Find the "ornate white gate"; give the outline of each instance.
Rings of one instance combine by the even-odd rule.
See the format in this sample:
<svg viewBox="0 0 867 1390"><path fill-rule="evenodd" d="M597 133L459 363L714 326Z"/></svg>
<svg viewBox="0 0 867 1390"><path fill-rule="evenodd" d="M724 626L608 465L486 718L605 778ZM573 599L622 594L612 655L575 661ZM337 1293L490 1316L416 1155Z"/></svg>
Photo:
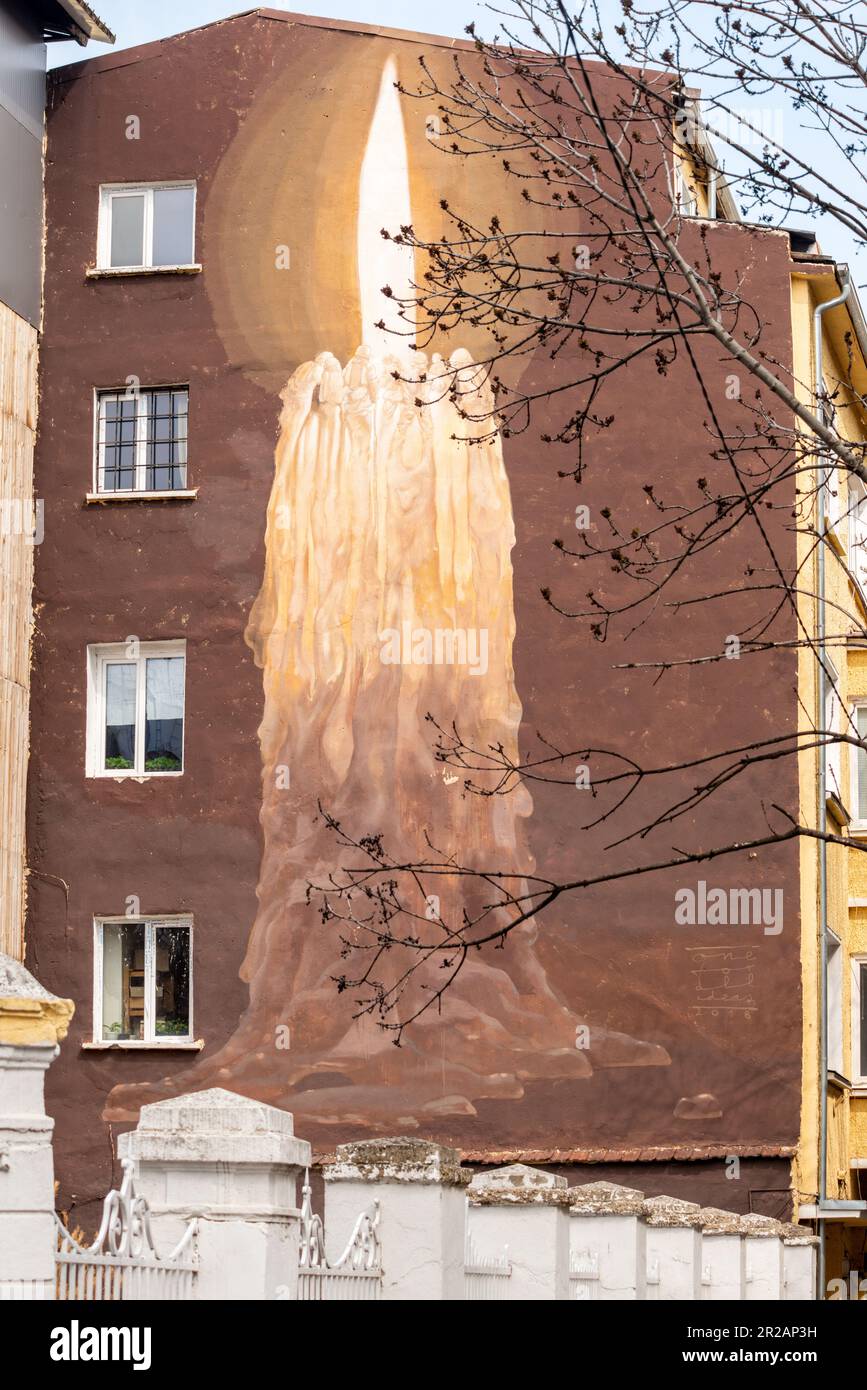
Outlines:
<svg viewBox="0 0 867 1390"><path fill-rule="evenodd" d="M178 1245L164 1258L160 1257L153 1242L147 1200L135 1194L132 1160L123 1159L124 1175L120 1189L114 1189L105 1198L100 1229L94 1242L88 1247L81 1246L57 1218L56 1295L57 1300L115 1301L128 1300L187 1300L193 1297L198 1264L196 1248L197 1221L191 1221Z"/></svg>
<svg viewBox="0 0 867 1390"><path fill-rule="evenodd" d="M346 1248L333 1266L326 1261L322 1218L312 1210L308 1169L302 1190L301 1233L299 1260L298 1301L376 1301L380 1299L382 1278L379 1226L380 1213L378 1200L358 1217Z"/></svg>

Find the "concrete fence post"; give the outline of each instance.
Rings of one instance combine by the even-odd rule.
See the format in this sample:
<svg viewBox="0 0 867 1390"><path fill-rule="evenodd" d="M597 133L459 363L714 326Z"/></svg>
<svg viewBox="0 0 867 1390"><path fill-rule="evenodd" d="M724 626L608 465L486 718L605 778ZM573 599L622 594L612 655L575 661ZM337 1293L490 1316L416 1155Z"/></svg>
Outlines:
<svg viewBox="0 0 867 1390"><path fill-rule="evenodd" d="M475 1175L468 1189L468 1234L475 1251L481 1258L502 1257L506 1248L512 1269L508 1295L509 1301L527 1301L564 1300L569 1298L570 1193L565 1178L518 1164Z"/></svg>
<svg viewBox="0 0 867 1390"><path fill-rule="evenodd" d="M587 1279L587 1297L605 1301L633 1301L646 1299L646 1229L643 1220L644 1193L607 1182L596 1182L570 1189L570 1266L580 1270L588 1266L590 1277L595 1272L595 1290ZM582 1293L582 1281L578 1281L578 1298Z"/></svg>
<svg viewBox="0 0 867 1390"><path fill-rule="evenodd" d="M817 1250L819 1238L806 1228L795 1224L783 1223L783 1298L788 1301L811 1301L816 1299L817 1265Z"/></svg>
<svg viewBox="0 0 867 1390"><path fill-rule="evenodd" d="M782 1224L774 1219L756 1214L750 1214L740 1218L744 1233L746 1269L745 1300L750 1301L781 1301L784 1296L783 1243L781 1237L783 1233Z"/></svg>
<svg viewBox="0 0 867 1390"><path fill-rule="evenodd" d="M646 1241L647 1273L647 1299L666 1301L698 1301L701 1296L701 1208L696 1204L664 1196L648 1199L644 1204L644 1217L647 1227Z"/></svg>
<svg viewBox="0 0 867 1390"><path fill-rule="evenodd" d="M701 1297L710 1301L742 1301L745 1296L746 1266L745 1244L742 1235L742 1218L734 1213L714 1208L702 1208L700 1214L702 1223L701 1244Z"/></svg>
<svg viewBox="0 0 867 1390"><path fill-rule="evenodd" d="M54 1299L56 1235L52 1139L53 1121L44 1112L44 1075L59 1051L58 1043L65 1037L75 1007L71 1000L58 999L42 987L20 962L0 952L0 1300Z"/></svg>
<svg viewBox="0 0 867 1390"><path fill-rule="evenodd" d="M147 1198L152 1214L151 1225L159 1253L167 1253L179 1241L191 1217L199 1218L199 1271L194 1292L197 1299L258 1300L294 1300L297 1294L300 1229L297 1182L311 1158L310 1144L294 1137L292 1115L284 1110L217 1088L143 1106L136 1129L119 1137L119 1156L133 1159L136 1192Z"/></svg>
<svg viewBox="0 0 867 1390"><path fill-rule="evenodd" d="M470 1173L461 1169L459 1154L453 1149L413 1138L392 1138L339 1145L334 1161L324 1166L325 1192L325 1236L328 1259L336 1261L350 1236L358 1216L377 1199L380 1205L379 1232L382 1250L383 1279L382 1296L385 1301L456 1301L464 1299L465 1192Z"/></svg>

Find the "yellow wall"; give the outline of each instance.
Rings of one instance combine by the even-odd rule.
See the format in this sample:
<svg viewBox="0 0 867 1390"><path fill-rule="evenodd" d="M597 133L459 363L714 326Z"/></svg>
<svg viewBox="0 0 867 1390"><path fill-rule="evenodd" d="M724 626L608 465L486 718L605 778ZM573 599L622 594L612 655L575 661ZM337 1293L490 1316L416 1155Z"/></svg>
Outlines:
<svg viewBox="0 0 867 1390"><path fill-rule="evenodd" d="M843 1073L850 1079L857 1073L853 1057L858 1021L853 1016L851 990L851 958L867 948L867 912L850 905L852 898L867 897L867 854L855 849L834 848L829 856L829 877L833 885L833 912L829 912L829 924L843 942ZM836 624L847 629L846 657L837 661L847 711L852 700L867 696L867 650L853 644L853 634L863 633L867 619L867 602L848 571L847 550L828 562L828 573L833 576L827 594L846 610L846 618L840 617ZM859 1154L859 1140L865 1137L866 1102L846 1090L838 1098L832 1112L839 1111L837 1132L829 1122L828 1197L856 1198L860 1195L850 1160ZM837 426L843 437L860 443L867 435L862 411L849 392L843 391L837 403ZM845 746L842 751L843 794L848 796L850 812L855 813L852 794L855 750ZM825 340L829 386L846 374L838 352L838 339ZM848 512L849 502L846 473L839 474L839 484L844 514ZM867 835L853 829L848 832L867 847ZM843 520L844 546L849 544L849 523ZM867 1156L867 1147L860 1143L860 1156Z"/></svg>
<svg viewBox="0 0 867 1390"><path fill-rule="evenodd" d="M803 1024L802 1045L801 1138L793 1176L795 1204L814 1201L818 1190L819 1105L818 1081L819 1057L818 901L818 869L815 841L803 837L800 841L801 889L801 937ZM793 365L796 393L809 400L807 387L812 375L811 322L812 306L809 285L805 279L792 279ZM804 625L809 632L815 631L815 559L811 558L809 530L816 524L815 506L810 499L798 506L796 519L799 574L803 577L799 606ZM806 647L799 647L798 676L802 731L811 728L817 701L817 683L814 657ZM814 749L799 754L799 783L802 824L816 824L818 759Z"/></svg>
<svg viewBox="0 0 867 1390"><path fill-rule="evenodd" d="M817 1199L820 1101L819 1011L820 989L820 930L818 894L818 842L801 839L803 1003L803 1076L801 1140L793 1176L797 1202L812 1204ZM827 653L838 673L838 688L845 711L859 697L867 698L867 648L855 644L867 640L867 603L848 569L847 474L837 472L841 516L836 537L825 548ZM851 899L867 898L867 852L829 844L827 922L841 942L843 957L842 1027L842 1074L847 1081L853 1075L853 1043L857 1036L851 996L851 957L867 952L867 907L850 906ZM867 1097L858 1097L845 1082L828 1082L827 1199L859 1198L857 1176L850 1167L853 1157L867 1157ZM805 275L793 276L792 295L794 369L797 394L811 406L814 375L813 313L816 302L829 297L828 274L812 281ZM860 441L867 438L867 422L859 402L838 384L846 372L841 357L840 320L824 315L824 372L828 391L836 389L836 425L845 438ZM805 478L803 507L797 519L801 590L800 609L807 631L815 634L817 569L815 539L819 511L812 485ZM840 1276L844 1258L858 1260L865 1232L856 1228L853 1221L826 1223L828 1279ZM799 688L804 732L823 722L817 707L818 685L816 660L808 648L799 655ZM799 776L802 824L816 825L819 764L817 750L799 755ZM852 814L853 749L841 749L841 794L846 809ZM827 816L826 829L857 838L859 833Z"/></svg>

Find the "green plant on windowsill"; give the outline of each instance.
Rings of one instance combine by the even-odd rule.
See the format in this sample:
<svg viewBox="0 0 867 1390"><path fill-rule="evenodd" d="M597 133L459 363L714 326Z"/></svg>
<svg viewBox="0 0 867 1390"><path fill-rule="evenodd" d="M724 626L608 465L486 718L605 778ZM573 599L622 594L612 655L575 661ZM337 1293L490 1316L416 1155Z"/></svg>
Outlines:
<svg viewBox="0 0 867 1390"><path fill-rule="evenodd" d="M173 756L169 755L162 755L152 758L146 759L145 764L145 771L152 772L174 772L180 770L180 760Z"/></svg>
<svg viewBox="0 0 867 1390"><path fill-rule="evenodd" d="M122 770L131 769L133 765L132 761L120 756L115 756L111 757L107 757L105 761L105 766L106 770Z"/></svg>
<svg viewBox="0 0 867 1390"><path fill-rule="evenodd" d="M178 1019L157 1019L155 1026L155 1033L159 1036L188 1036L188 1025L186 1021Z"/></svg>

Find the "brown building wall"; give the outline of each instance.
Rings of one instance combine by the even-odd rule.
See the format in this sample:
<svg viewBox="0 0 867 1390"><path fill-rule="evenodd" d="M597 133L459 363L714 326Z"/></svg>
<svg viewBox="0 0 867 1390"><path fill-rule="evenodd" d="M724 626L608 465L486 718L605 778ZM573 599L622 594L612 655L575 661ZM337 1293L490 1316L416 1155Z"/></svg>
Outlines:
<svg viewBox="0 0 867 1390"><path fill-rule="evenodd" d="M73 1029L50 1076L49 1111L57 1117L62 1202L84 1208L108 1189L113 1137L126 1110L108 1098L116 1086L153 1082L141 1098L159 1098L164 1076L178 1089L224 1084L297 1109L304 1085L283 1079L273 1047L232 1047L249 995L239 974L255 918L263 839L260 827L262 680L243 635L263 580L265 527L282 388L294 368L326 348L345 361L359 341L353 190L384 62L391 54L411 81L425 42L254 15L59 73L50 104L47 180L48 241L36 491L46 499L46 535L37 557L38 631L34 664L29 832L31 886L27 963L47 987L78 1003ZM800 1074L800 988L797 849L792 843L743 865L658 874L564 898L540 920L537 955L564 1010L669 1058L664 1066L605 1064L586 1077L547 1076L541 1062L520 1094L416 1115L417 1130L475 1153L621 1147L767 1144L770 1161L750 1160L740 1183L724 1181L723 1161L670 1168L664 1189L631 1168L617 1180L748 1210L753 1189L785 1187L785 1164L772 1150L797 1142ZM515 682L523 705L522 748L538 729L561 748L613 744L656 764L795 727L793 654L673 671L660 686L614 663L721 648L762 606L746 596L723 612L712 605L658 613L625 644L602 644L546 606L538 591L549 583L568 609L590 585L550 544L569 527L576 502L644 508L643 483L665 479L669 496L690 495L708 465L704 413L689 366L681 360L664 378L648 360L610 388L615 426L596 441L583 491L555 475L563 460L540 446L534 429L505 444L515 526ZM93 916L122 914L132 894L145 914L192 912L196 921L195 1032L207 1045L198 1064L180 1053L80 1051L91 1035ZM185 772L182 779L136 783L84 778L86 646L125 639L187 639ZM84 506L92 469L93 388L121 385L132 374L144 384L189 381L192 502ZM200 276L92 279L100 183L196 178ZM735 927L738 947L754 948L754 1007L747 1014L698 1012L696 948L731 940L718 929L673 927L674 890L704 877L713 884L783 887L787 922L780 937ZM600 865L651 862L667 843L658 835L613 855L605 827L576 839L574 802L567 789L537 785L525 831L540 874L596 873ZM788 246L783 236L721 226L711 231L720 265L762 309L764 350L789 361ZM510 199L497 169L449 162L424 139L424 110L407 107L407 137L420 214L432 218L438 197L489 211ZM786 765L720 795L702 819L683 823L676 842L722 843L765 833L761 796L796 804L795 768ZM260 1013L293 992L292 965L261 943L249 969ZM742 574L763 555L754 534L744 531L708 556L690 584ZM322 1150L366 1130L350 1106L344 1123L318 1123L313 1110L295 1128ZM780 555L794 559L785 510L767 516ZM674 1113L682 1098L710 1094L715 1102L690 1119ZM293 261L284 282L273 279L274 246L288 243ZM727 366L699 346L706 374L721 383ZM634 817L662 803L648 787ZM528 365L526 381L551 371L542 358ZM127 116L140 117L141 139L127 140Z"/></svg>

